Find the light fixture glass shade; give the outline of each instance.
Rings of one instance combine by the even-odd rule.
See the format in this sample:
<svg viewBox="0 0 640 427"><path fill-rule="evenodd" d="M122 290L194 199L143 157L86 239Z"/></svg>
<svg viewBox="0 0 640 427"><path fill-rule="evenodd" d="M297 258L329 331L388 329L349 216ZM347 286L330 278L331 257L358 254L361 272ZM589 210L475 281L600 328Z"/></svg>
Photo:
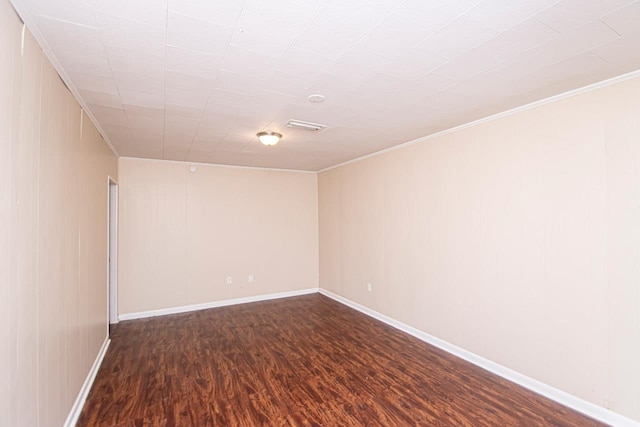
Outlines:
<svg viewBox="0 0 640 427"><path fill-rule="evenodd" d="M257 133L259 139L264 145L268 146L272 146L278 143L281 138L282 138L282 134L275 132L266 131Z"/></svg>

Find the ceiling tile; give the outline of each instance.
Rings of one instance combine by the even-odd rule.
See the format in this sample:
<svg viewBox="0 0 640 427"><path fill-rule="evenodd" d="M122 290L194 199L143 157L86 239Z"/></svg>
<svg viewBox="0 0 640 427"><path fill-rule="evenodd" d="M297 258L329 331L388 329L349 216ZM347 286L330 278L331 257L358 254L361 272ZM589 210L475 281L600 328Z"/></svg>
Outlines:
<svg viewBox="0 0 640 427"><path fill-rule="evenodd" d="M210 93L207 91L196 92L165 88L165 103L174 106L181 106L203 111Z"/></svg>
<svg viewBox="0 0 640 427"><path fill-rule="evenodd" d="M562 0L554 5L536 15L536 19L544 23L554 29L562 33L572 30L626 5L631 3L636 0Z"/></svg>
<svg viewBox="0 0 640 427"><path fill-rule="evenodd" d="M138 140L146 140L150 139L157 142L162 140L164 132L164 118L154 118L138 116L133 116L129 114L128 119L135 138Z"/></svg>
<svg viewBox="0 0 640 427"><path fill-rule="evenodd" d="M159 96L163 95L165 90L164 85L164 73L159 69L154 75L150 75L138 73L119 71L114 71L115 81L119 90L136 92L150 94Z"/></svg>
<svg viewBox="0 0 640 427"><path fill-rule="evenodd" d="M132 128L133 138L133 142L139 146L141 150L146 149L153 147L159 148L161 150L163 145L164 135L164 127L162 126L158 131L155 127L150 130L142 127L140 128Z"/></svg>
<svg viewBox="0 0 640 427"><path fill-rule="evenodd" d="M307 91L309 95L313 93L318 93L323 95L332 99L338 98L348 91L353 90L359 85L362 84L362 80L351 75L347 77L343 74L340 75L331 73L326 73L310 84ZM367 76L369 78L376 74L372 74Z"/></svg>
<svg viewBox="0 0 640 427"><path fill-rule="evenodd" d="M600 21L594 21L570 31L555 39L554 39L535 48L543 53L541 63L551 63L559 61L594 48L610 42L618 38L618 34Z"/></svg>
<svg viewBox="0 0 640 427"><path fill-rule="evenodd" d="M201 151L205 151L207 149L215 149L225 137L228 130L224 132L214 132L216 131L207 132L203 131L199 128L192 144L193 149Z"/></svg>
<svg viewBox="0 0 640 427"><path fill-rule="evenodd" d="M127 115L124 109L120 108L116 108L96 105L91 105L90 107L91 111L101 125L117 126L122 127L129 127Z"/></svg>
<svg viewBox="0 0 640 427"><path fill-rule="evenodd" d="M165 147L170 146L176 148L182 148L188 150L192 143L193 139L193 135L185 134L175 134L169 133L170 131L165 128L165 132L163 142Z"/></svg>
<svg viewBox="0 0 640 427"><path fill-rule="evenodd" d="M252 76L261 79L267 76L275 67L277 63L277 58L260 53L247 50L243 48L233 46L229 48L225 57L222 67L223 70L233 73Z"/></svg>
<svg viewBox="0 0 640 427"><path fill-rule="evenodd" d="M230 23L236 22L242 10L244 4L244 0L227 0L221 1L199 0L169 0L168 5L169 11L175 13L205 21L222 26L226 26Z"/></svg>
<svg viewBox="0 0 640 427"><path fill-rule="evenodd" d="M95 12L111 15L160 27L165 27L167 14L167 0L138 0L134 1L128 0L91 0L92 5Z"/></svg>
<svg viewBox="0 0 640 427"><path fill-rule="evenodd" d="M200 117L187 117L179 115L175 115L167 114L165 117L165 130L171 133L176 134L195 135L198 125L200 121Z"/></svg>
<svg viewBox="0 0 640 427"><path fill-rule="evenodd" d="M83 0L33 0L28 2L29 9L36 15L46 16L57 19L86 26L95 27L96 23L90 2Z"/></svg>
<svg viewBox="0 0 640 427"><path fill-rule="evenodd" d="M144 152L145 154L142 158L155 159L161 160L164 159L164 151L162 145L154 144L145 145L137 140L135 140L139 152ZM131 157L133 156L128 156Z"/></svg>
<svg viewBox="0 0 640 427"><path fill-rule="evenodd" d="M327 19L337 24L358 27L361 29L368 30L372 29L397 8L404 0L352 0L348 1L338 0L327 0L318 12L315 19L323 21Z"/></svg>
<svg viewBox="0 0 640 427"><path fill-rule="evenodd" d="M87 55L77 54L68 50L57 50L55 53L56 58L63 64L67 72L76 74L81 73L102 77L112 78L113 76L110 64L105 52L98 54L93 54Z"/></svg>
<svg viewBox="0 0 640 427"><path fill-rule="evenodd" d="M132 105L123 105L126 112L129 117L141 118L164 119L165 110L144 107Z"/></svg>
<svg viewBox="0 0 640 427"><path fill-rule="evenodd" d="M111 125L106 124L101 126L111 142L114 144L121 155L130 156L140 156L140 154L133 143L133 135L130 128L121 126Z"/></svg>
<svg viewBox="0 0 640 427"><path fill-rule="evenodd" d="M96 13L96 18L101 31L103 41L105 46L132 50L147 55L164 57L165 53L166 37L166 28L159 27L111 15Z"/></svg>
<svg viewBox="0 0 640 427"><path fill-rule="evenodd" d="M590 81L598 81L607 78L606 69L606 62L594 54L586 52L564 60L543 69L535 73L531 73L524 82L526 90L530 92L542 92L547 97L559 91L564 92L584 86Z"/></svg>
<svg viewBox="0 0 640 427"><path fill-rule="evenodd" d="M118 89L114 78L98 76L87 74L73 72L75 73L68 73L75 86L78 90L83 90L103 93L116 96L118 95Z"/></svg>
<svg viewBox="0 0 640 427"><path fill-rule="evenodd" d="M333 61L332 57L319 54L319 53L303 49L296 48L292 48L281 58L277 66L276 71L282 73L286 73L290 75L295 75L297 79L312 79L320 75L330 67Z"/></svg>
<svg viewBox="0 0 640 427"><path fill-rule="evenodd" d="M626 7L624 7L601 18L601 20L620 35L625 36L640 33L640 2L636 2Z"/></svg>
<svg viewBox="0 0 640 427"><path fill-rule="evenodd" d="M454 60L449 62L433 71L434 74L458 81L469 78L486 70L498 64L502 60L491 54L494 51L490 49L476 49L461 56Z"/></svg>
<svg viewBox="0 0 640 427"><path fill-rule="evenodd" d="M191 162L195 162L204 163L208 161L208 159L213 151L203 151L192 149L190 149L185 159L186 161Z"/></svg>
<svg viewBox="0 0 640 427"><path fill-rule="evenodd" d="M36 16L35 20L38 27L54 52L60 52L64 54L83 55L97 55L106 56L99 30L95 28L49 18L41 16Z"/></svg>
<svg viewBox="0 0 640 427"><path fill-rule="evenodd" d="M615 67L615 74L622 74L640 69L640 49L637 48L640 46L640 32L631 35L622 37L611 42L590 50L594 53L607 62Z"/></svg>
<svg viewBox="0 0 640 427"><path fill-rule="evenodd" d="M391 58L401 55L407 50L411 49L426 38L435 32L423 24L395 15L390 15L379 25L359 42L357 48L376 53Z"/></svg>
<svg viewBox="0 0 640 427"><path fill-rule="evenodd" d="M488 27L500 32L504 32L537 14L552 5L558 2L558 0L485 0L475 7L465 13L466 16Z"/></svg>
<svg viewBox="0 0 640 427"><path fill-rule="evenodd" d="M334 62L328 70L328 73L339 77L340 79L352 81L357 83L379 72L386 67L395 67L397 63L402 61L402 57L398 54L396 59L391 59L374 52L368 51L358 46Z"/></svg>
<svg viewBox="0 0 640 427"><path fill-rule="evenodd" d="M441 31L434 35L428 38L418 46L418 50L424 50L448 59L453 59L469 51L496 36L499 33L492 29L474 21L469 18L462 16L447 26Z"/></svg>
<svg viewBox="0 0 640 427"><path fill-rule="evenodd" d="M257 79L255 77L231 72L225 70L221 70L213 82L213 88L250 95L254 95L260 88L263 83L263 80Z"/></svg>
<svg viewBox="0 0 640 427"><path fill-rule="evenodd" d="M80 94L82 98L87 104L91 105L95 105L115 108L122 109L122 104L121 100L119 96L110 94L85 90L79 90Z"/></svg>
<svg viewBox="0 0 640 427"><path fill-rule="evenodd" d="M164 110L165 112L165 116L172 115L188 117L202 117L203 113L203 108L196 108L184 105L177 105L169 104L165 102L165 106Z"/></svg>
<svg viewBox="0 0 640 427"><path fill-rule="evenodd" d="M507 59L513 57L518 54L552 40L560 37L560 33L541 23L534 19L529 19L493 38L478 48L477 50L483 51L487 54L500 59Z"/></svg>
<svg viewBox="0 0 640 427"><path fill-rule="evenodd" d="M214 79L191 74L172 71L166 71L165 76L165 84L166 88L190 92L206 92L208 93L213 86Z"/></svg>
<svg viewBox="0 0 640 427"><path fill-rule="evenodd" d="M200 124L197 130L194 138L194 142L199 141L221 141L231 128L231 123L222 123L215 127L210 123L206 126L202 126L206 121L203 119Z"/></svg>
<svg viewBox="0 0 640 427"><path fill-rule="evenodd" d="M189 150L188 146L174 146L165 144L163 151L163 159L170 160L181 161L185 161Z"/></svg>
<svg viewBox="0 0 640 427"><path fill-rule="evenodd" d="M134 106L145 107L143 108L162 109L164 106L164 95L160 95L144 93L138 92L121 89L119 90L121 98L123 104Z"/></svg>
<svg viewBox="0 0 640 427"><path fill-rule="evenodd" d="M214 151L218 147L222 140L222 138L216 139L211 138L206 140L194 139L190 147L190 151L202 152L206 152L210 153Z"/></svg>
<svg viewBox="0 0 640 427"><path fill-rule="evenodd" d="M446 58L421 49L415 49L409 52L404 55L398 56L389 64L381 68L380 72L396 77L413 81L423 76L448 62Z"/></svg>
<svg viewBox="0 0 640 427"><path fill-rule="evenodd" d="M106 46L106 50L109 58L109 62L112 70L137 73L151 75L163 72L165 64L165 56L157 56L145 54L132 49L118 47Z"/></svg>
<svg viewBox="0 0 640 427"><path fill-rule="evenodd" d="M447 25L478 4L482 0L461 0L457 1L443 0L432 0L428 1L420 0L406 0L394 13L397 15L413 21L423 26L429 31L434 33L442 29Z"/></svg>
<svg viewBox="0 0 640 427"><path fill-rule="evenodd" d="M278 110L292 104L298 100L298 97L293 96L276 92L265 90L259 90L250 100L249 105L258 105L263 107L263 109Z"/></svg>
<svg viewBox="0 0 640 427"><path fill-rule="evenodd" d="M166 70L214 79L222 63L222 56L210 55L204 53L191 50L172 47L167 47L166 52Z"/></svg>
<svg viewBox="0 0 640 427"><path fill-rule="evenodd" d="M233 32L233 25L219 25L191 17L182 15L175 13L170 13L168 17L168 21L166 42L168 46L197 51L212 55L218 56L223 55L227 48Z"/></svg>
<svg viewBox="0 0 640 427"><path fill-rule="evenodd" d="M455 80L444 76L438 75L434 72L426 75L415 82L414 89L415 91L420 93L423 97L441 91L454 84Z"/></svg>
<svg viewBox="0 0 640 427"><path fill-rule="evenodd" d="M266 20L280 24L293 25L300 27L304 26L317 12L319 8L326 0L307 0L303 1L295 0L272 0L268 1L260 0L247 0L244 5L244 9L264 16Z"/></svg>
<svg viewBox="0 0 640 427"><path fill-rule="evenodd" d="M295 48L312 51L333 59L338 58L353 46L369 31L374 27L374 25L368 26L344 24L330 19L316 19L305 29L296 41L294 45Z"/></svg>
<svg viewBox="0 0 640 427"><path fill-rule="evenodd" d="M301 96L310 95L310 87L315 78L308 77L304 75L286 73L275 71L260 84L262 89L283 93L295 96Z"/></svg>
<svg viewBox="0 0 640 427"><path fill-rule="evenodd" d="M280 57L285 54L297 37L301 29L305 25L300 25L299 20L285 21L281 20L280 17L270 17L260 13L244 10L237 25L237 28L231 40L231 45L262 53L267 56Z"/></svg>
<svg viewBox="0 0 640 427"><path fill-rule="evenodd" d="M213 89L210 94L208 102L205 111L210 109L211 106L216 106L236 108L241 108L248 104L250 97L249 95L233 92L216 89Z"/></svg>
<svg viewBox="0 0 640 427"><path fill-rule="evenodd" d="M127 157L141 157L141 150L135 145L131 143L127 143L119 141L115 141L112 139L111 141L117 149L120 156Z"/></svg>

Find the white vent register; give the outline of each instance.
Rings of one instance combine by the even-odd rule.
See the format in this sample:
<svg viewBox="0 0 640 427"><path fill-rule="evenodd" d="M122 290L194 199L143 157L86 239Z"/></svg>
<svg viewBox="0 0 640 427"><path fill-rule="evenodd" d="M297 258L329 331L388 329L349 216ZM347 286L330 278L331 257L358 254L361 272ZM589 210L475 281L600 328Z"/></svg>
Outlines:
<svg viewBox="0 0 640 427"><path fill-rule="evenodd" d="M318 131L323 129L327 126L325 125L293 119L290 119L286 125L287 127L296 129L300 129L310 131Z"/></svg>

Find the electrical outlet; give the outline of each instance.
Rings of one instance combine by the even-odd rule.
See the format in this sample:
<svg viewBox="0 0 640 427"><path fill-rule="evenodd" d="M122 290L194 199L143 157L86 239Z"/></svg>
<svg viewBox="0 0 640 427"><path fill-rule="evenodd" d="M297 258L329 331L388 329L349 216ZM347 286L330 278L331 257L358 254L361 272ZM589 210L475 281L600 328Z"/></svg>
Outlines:
<svg viewBox="0 0 640 427"><path fill-rule="evenodd" d="M232 276L227 276L227 284L229 284L229 285L233 283Z"/></svg>
<svg viewBox="0 0 640 427"><path fill-rule="evenodd" d="M371 283L367 283L367 288L368 292L372 292L372 285Z"/></svg>
<svg viewBox="0 0 640 427"><path fill-rule="evenodd" d="M253 283L254 281L254 275L252 274L251 273L248 277L248 283Z"/></svg>

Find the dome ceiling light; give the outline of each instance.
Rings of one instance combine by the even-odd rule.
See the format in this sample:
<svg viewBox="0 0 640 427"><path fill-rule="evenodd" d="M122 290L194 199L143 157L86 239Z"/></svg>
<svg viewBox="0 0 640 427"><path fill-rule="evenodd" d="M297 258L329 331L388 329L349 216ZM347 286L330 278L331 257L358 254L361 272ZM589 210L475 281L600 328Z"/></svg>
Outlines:
<svg viewBox="0 0 640 427"><path fill-rule="evenodd" d="M277 144L282 137L282 134L275 132L268 131L264 131L256 134L259 139L264 145L268 146L272 146Z"/></svg>

